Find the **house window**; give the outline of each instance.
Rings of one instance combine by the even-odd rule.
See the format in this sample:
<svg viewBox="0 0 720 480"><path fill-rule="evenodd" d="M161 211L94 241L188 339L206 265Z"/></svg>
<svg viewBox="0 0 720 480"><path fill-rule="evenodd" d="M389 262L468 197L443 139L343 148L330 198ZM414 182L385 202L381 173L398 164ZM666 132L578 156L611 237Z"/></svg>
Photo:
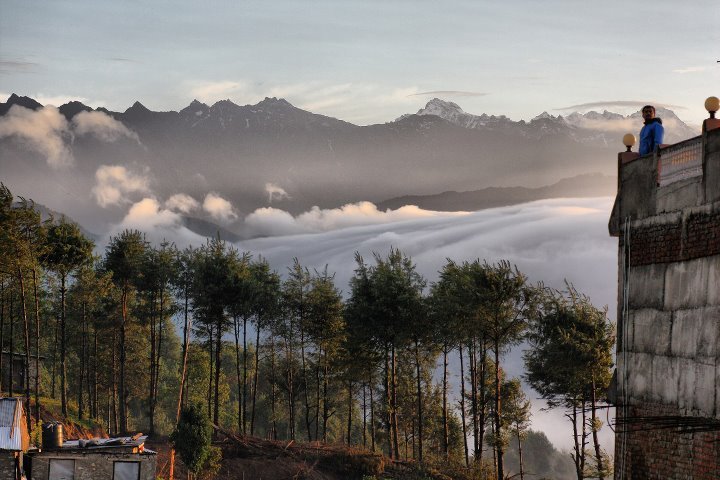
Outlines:
<svg viewBox="0 0 720 480"><path fill-rule="evenodd" d="M140 462L116 461L118 462L114 462L113 476L113 480L140 480Z"/></svg>
<svg viewBox="0 0 720 480"><path fill-rule="evenodd" d="M49 473L48 480L74 480L74 467L75 461L66 459L49 459Z"/></svg>

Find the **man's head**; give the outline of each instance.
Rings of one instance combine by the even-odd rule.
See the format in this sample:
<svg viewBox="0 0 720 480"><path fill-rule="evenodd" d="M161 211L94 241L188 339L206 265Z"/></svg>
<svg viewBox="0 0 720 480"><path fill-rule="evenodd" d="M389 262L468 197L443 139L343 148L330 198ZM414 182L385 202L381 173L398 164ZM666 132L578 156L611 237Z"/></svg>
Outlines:
<svg viewBox="0 0 720 480"><path fill-rule="evenodd" d="M656 111L655 112L655 107L651 105L647 105L642 108L641 112L643 117L645 121L647 121L655 117Z"/></svg>

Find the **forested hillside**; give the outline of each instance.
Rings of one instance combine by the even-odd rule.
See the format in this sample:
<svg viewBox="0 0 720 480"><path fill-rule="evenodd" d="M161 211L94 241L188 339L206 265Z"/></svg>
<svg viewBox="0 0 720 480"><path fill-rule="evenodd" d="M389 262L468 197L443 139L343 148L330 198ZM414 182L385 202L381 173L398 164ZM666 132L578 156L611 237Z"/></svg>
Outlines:
<svg viewBox="0 0 720 480"><path fill-rule="evenodd" d="M518 378L508 378L503 371L503 355L520 341L528 341L526 381L552 406L566 409L572 422L565 427L574 440L573 458L578 479L588 475L606 476L610 465L596 435L602 424L598 412L610 381L614 330L606 315L570 285L563 293L532 283L508 261L448 260L437 281L431 284L417 272L413 260L396 249L367 259L355 256L356 269L349 286L336 286L332 271L311 271L296 261L283 272L273 271L264 259L214 238L201 247L179 250L169 241L153 246L141 232L126 230L112 238L101 256L93 257L93 244L76 225L61 217L43 221L30 200L16 200L4 185L0 192L0 349L24 359L20 384L9 356L0 355L0 389L4 395L25 395L28 415L37 419L37 407L47 398L59 399L64 417L72 409L80 419L93 418L103 423L112 435L140 430L155 436L172 433L183 405L194 405L218 428L236 435L350 445L385 453L389 458L476 468L499 479L508 471L504 456L512 443L512 466L523 472L523 442L531 425L530 404ZM449 357L459 356L460 391L450 389Z"/></svg>

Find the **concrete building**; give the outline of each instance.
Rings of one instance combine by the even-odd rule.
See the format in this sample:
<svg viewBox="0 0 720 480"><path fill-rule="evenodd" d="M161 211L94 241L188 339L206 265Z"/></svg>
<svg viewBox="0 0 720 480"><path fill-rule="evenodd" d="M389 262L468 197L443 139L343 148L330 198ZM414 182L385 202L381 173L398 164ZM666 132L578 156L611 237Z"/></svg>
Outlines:
<svg viewBox="0 0 720 480"><path fill-rule="evenodd" d="M720 130L720 123L708 119L701 135L677 144L664 147L652 154L641 157L629 151L618 155L618 192L609 225L610 233L619 238L618 323L617 369L614 400L617 418L615 456L615 479L719 479L720 475Z"/></svg>
<svg viewBox="0 0 720 480"><path fill-rule="evenodd" d="M48 449L30 453L26 468L31 480L156 480L156 453L144 448L145 436L119 438L65 441L60 448Z"/></svg>

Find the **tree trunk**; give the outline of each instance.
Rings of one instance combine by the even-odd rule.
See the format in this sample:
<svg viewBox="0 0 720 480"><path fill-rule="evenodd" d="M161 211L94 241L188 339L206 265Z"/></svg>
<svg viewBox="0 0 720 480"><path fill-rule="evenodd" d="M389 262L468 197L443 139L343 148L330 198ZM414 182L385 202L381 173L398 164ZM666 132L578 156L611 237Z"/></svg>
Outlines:
<svg viewBox="0 0 720 480"><path fill-rule="evenodd" d="M154 431L154 411L153 398L155 389L156 373L155 365L157 356L156 351L156 331L155 308L155 294L153 291L150 296L150 313L149 317L150 323L150 354L149 359L150 365L149 401L149 425L150 435L153 435Z"/></svg>
<svg viewBox="0 0 720 480"><path fill-rule="evenodd" d="M601 450L596 427L598 423L596 413L596 388L594 374L592 380L591 406L592 414L591 423L592 421L592 432L597 464L598 476L598 480L604 480L604 471Z"/></svg>
<svg viewBox="0 0 720 480"><path fill-rule="evenodd" d="M479 463L482 458L482 438L480 432L480 428L478 416L478 383L476 351L475 341L473 340L468 347L470 367L471 385L471 409L473 426L474 448L474 462Z"/></svg>
<svg viewBox="0 0 720 480"><path fill-rule="evenodd" d="M585 405L585 399L583 398L581 403L582 421L582 429L581 460L581 469L583 472L583 476L585 471L586 457L585 453L586 449L588 433L587 432L587 423Z"/></svg>
<svg viewBox="0 0 720 480"><path fill-rule="evenodd" d="M299 321L300 331L301 362L301 373L303 385L305 412L305 419L308 441L313 441L311 430L309 391L309 384L307 376L307 371L305 353L305 344L303 320L301 311L301 316Z"/></svg>
<svg viewBox="0 0 720 480"><path fill-rule="evenodd" d="M68 414L67 409L67 390L66 367L66 336L65 332L66 328L66 309L65 305L66 287L66 276L61 273L61 306L60 329L60 354L61 400L61 412L63 417L67 418Z"/></svg>
<svg viewBox="0 0 720 480"><path fill-rule="evenodd" d="M58 335L60 320L56 313L55 318L54 332L54 337L52 359L52 367L51 396L54 400L56 397L56 388L57 366L58 337Z"/></svg>
<svg viewBox="0 0 720 480"><path fill-rule="evenodd" d="M316 394L315 415L314 419L315 429L315 439L318 440L319 438L320 418L321 392L321 373L320 375L322 361L324 358L322 349L318 349L317 356L318 358L315 370ZM323 435L323 441L325 441L325 437Z"/></svg>
<svg viewBox="0 0 720 480"><path fill-rule="evenodd" d="M579 435L577 427L577 404L576 400L573 400L572 420L573 426L573 432L574 446L575 454L573 458L575 464L577 480L583 480L583 472L581 464L581 454L579 440Z"/></svg>
<svg viewBox="0 0 720 480"><path fill-rule="evenodd" d="M276 382L275 373L275 358L274 335L271 331L270 340L270 356L271 364L270 375L271 397L271 414L272 418L271 437L272 440L277 440L278 436L277 434L276 413L276 393L275 386Z"/></svg>
<svg viewBox="0 0 720 480"><path fill-rule="evenodd" d="M416 338L415 345L416 373L417 381L417 398L418 420L418 453L417 457L418 461L422 463L423 459L423 405L422 400L421 369L420 360L419 343Z"/></svg>
<svg viewBox="0 0 720 480"><path fill-rule="evenodd" d="M35 356L35 380L34 385L35 407L35 422L40 423L40 400L39 393L40 371L40 310L39 297L37 285L38 280L35 266L33 266L33 285L35 305L35 345L36 349ZM0 352L2 351L2 347L0 345Z"/></svg>
<svg viewBox="0 0 720 480"><path fill-rule="evenodd" d="M81 355L79 368L80 368L77 397L78 405L78 418L82 420L84 416L83 394L85 370L86 365L85 360L86 356L87 340L86 315L86 303L83 300L81 310L81 323L82 327L81 338Z"/></svg>
<svg viewBox="0 0 720 480"><path fill-rule="evenodd" d="M446 342L443 346L443 379L442 387L443 391L442 406L443 436L443 453L446 462L449 462L449 437L448 414L447 397L448 393L448 346Z"/></svg>
<svg viewBox="0 0 720 480"><path fill-rule="evenodd" d="M247 317L243 315L243 368L242 391L242 406L241 431L244 435L246 432L247 401L247 388L248 366L247 343Z"/></svg>
<svg viewBox="0 0 720 480"><path fill-rule="evenodd" d="M363 447L367 449L367 401L366 403L367 398L367 394L366 389L367 385L363 382L362 389L362 437ZM325 441L324 437L322 441Z"/></svg>
<svg viewBox="0 0 720 480"><path fill-rule="evenodd" d="M260 334L261 330L259 318L256 325L256 335L255 358L255 369L253 373L252 403L251 409L250 430L250 435L253 436L254 434L256 403L259 373L259 356L261 335Z"/></svg>
<svg viewBox="0 0 720 480"><path fill-rule="evenodd" d="M390 356L389 348L386 346L385 359L385 380L386 408L387 423L386 424L388 449L388 456L392 459L399 459L394 456L393 441L393 426L392 401L391 385Z"/></svg>
<svg viewBox="0 0 720 480"><path fill-rule="evenodd" d="M375 424L374 405L373 384L372 380L372 376L370 376L369 386L370 404L370 423L371 445L371 449L374 453L376 448L375 443Z"/></svg>
<svg viewBox="0 0 720 480"><path fill-rule="evenodd" d="M94 328L93 365L93 417L98 418L99 411L98 402L98 398L99 394L98 389L98 335L97 324L94 324Z"/></svg>
<svg viewBox="0 0 720 480"><path fill-rule="evenodd" d="M520 480L524 480L523 458L522 453L522 448L520 435L520 431L518 429L517 433L518 451L519 461L520 473L519 471L520 476Z"/></svg>
<svg viewBox="0 0 720 480"><path fill-rule="evenodd" d="M186 280L183 285L184 289L184 321L183 338L182 355L183 359L182 364L182 368L176 412L176 425L179 421L179 419L183 402L183 397L187 368L187 362L189 342L189 336L191 327L189 313L188 281ZM170 455L169 480L174 480L175 449L171 447Z"/></svg>
<svg viewBox="0 0 720 480"><path fill-rule="evenodd" d="M495 365L495 434L498 439L502 437L501 422L501 394L500 375L499 352L499 344L497 340L494 343ZM503 480L504 475L503 464L503 451L502 442L498 441L496 442L497 458L497 476L498 480Z"/></svg>
<svg viewBox="0 0 720 480"><path fill-rule="evenodd" d="M10 324L9 333L9 347L10 351L9 366L9 379L8 377L9 393L10 397L14 397L14 360L15 356L14 345L14 314L13 310L14 302L13 303L14 297L11 293L10 302L10 316L9 320Z"/></svg>
<svg viewBox="0 0 720 480"><path fill-rule="evenodd" d="M127 415L127 403L128 397L126 389L126 371L125 367L126 363L126 337L127 313L127 307L128 287L124 287L122 293L122 319L120 331L120 335L119 382L119 400L120 412L119 425L120 433L124 434L128 432ZM64 318L62 322L63 336L64 339Z"/></svg>
<svg viewBox="0 0 720 480"><path fill-rule="evenodd" d="M469 467L469 453L467 435L466 409L465 404L466 393L465 388L464 359L462 344L462 343L459 344L460 374L461 395L460 400L461 418L463 439L465 462L466 467Z"/></svg>
<svg viewBox="0 0 720 480"><path fill-rule="evenodd" d="M2 367L3 365L3 353L5 350L5 339L4 335L5 319L5 284L4 280L0 280L0 395L2 397L4 380L1 373L3 371Z"/></svg>
<svg viewBox="0 0 720 480"><path fill-rule="evenodd" d="M234 336L236 351L236 377L237 383L238 405L238 416L237 420L238 424L238 432L243 432L243 404L242 399L244 386L241 381L240 355L239 346L239 323L236 315L233 319Z"/></svg>
<svg viewBox="0 0 720 480"><path fill-rule="evenodd" d="M394 428L394 435L393 439L396 459L400 457L399 452L399 443L398 432L399 428L398 415L397 390L397 376L396 365L397 363L394 342L391 347L391 359L392 373L391 377L392 383L392 408Z"/></svg>
<svg viewBox="0 0 720 480"><path fill-rule="evenodd" d="M19 280L21 297L21 302L23 321L23 327L25 354L24 376L25 398L25 412L28 429L31 428L32 423L31 418L31 411L30 402L31 398L30 387L30 338L29 321L27 313L25 289L24 280L24 276L20 267L18 267Z"/></svg>
<svg viewBox="0 0 720 480"><path fill-rule="evenodd" d="M329 412L328 389L329 380L328 377L329 373L328 369L327 354L325 360L323 380L323 442L328 442L327 431L327 426L329 418Z"/></svg>
<svg viewBox="0 0 720 480"><path fill-rule="evenodd" d="M347 445L350 446L351 444L352 419L353 382L349 380L348 385L348 401L347 406L348 410L347 415Z"/></svg>
<svg viewBox="0 0 720 480"><path fill-rule="evenodd" d="M484 437L487 421L486 417L488 397L487 386L487 351L485 339L481 339L480 344L480 356L479 377L478 381L479 385L479 406L479 434L481 439ZM482 457L482 442L481 444L479 457L480 461Z"/></svg>
<svg viewBox="0 0 720 480"><path fill-rule="evenodd" d="M214 410L213 421L215 425L219 425L219 386L221 362L222 336L222 318L218 319L216 337L215 360L215 377L214 400Z"/></svg>
<svg viewBox="0 0 720 480"><path fill-rule="evenodd" d="M157 411L159 384L161 364L163 356L162 353L164 306L164 289L161 288L160 293L160 302L158 323L157 346L156 352L157 356L156 362L155 389L153 395L153 411Z"/></svg>

